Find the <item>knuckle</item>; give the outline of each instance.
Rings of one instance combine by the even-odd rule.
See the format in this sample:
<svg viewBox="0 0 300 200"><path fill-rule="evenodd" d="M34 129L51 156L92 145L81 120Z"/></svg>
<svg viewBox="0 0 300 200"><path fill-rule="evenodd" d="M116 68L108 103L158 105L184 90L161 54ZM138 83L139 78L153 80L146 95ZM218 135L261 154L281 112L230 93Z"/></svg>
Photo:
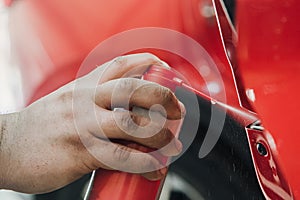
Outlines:
<svg viewBox="0 0 300 200"><path fill-rule="evenodd" d="M137 115L133 113L130 113L130 117L133 124L134 122L134 125L141 125L142 119Z"/></svg>
<svg viewBox="0 0 300 200"><path fill-rule="evenodd" d="M125 56L119 56L115 58L113 62L115 64L119 66L123 66L127 64L127 57Z"/></svg>
<svg viewBox="0 0 300 200"><path fill-rule="evenodd" d="M61 102L65 103L69 101L73 98L73 91L66 91L62 93L58 96L59 101L63 101Z"/></svg>
<svg viewBox="0 0 300 200"><path fill-rule="evenodd" d="M159 60L158 57L151 53L147 52L142 54L144 55L144 56L149 58L150 59L155 61Z"/></svg>
<svg viewBox="0 0 300 200"><path fill-rule="evenodd" d="M123 79L119 79L117 86L117 89L120 91L126 91L128 93L132 93L130 92L134 91L135 87L135 82L133 78L121 78Z"/></svg>
<svg viewBox="0 0 300 200"><path fill-rule="evenodd" d="M127 131L132 134L137 128L137 124L134 122L137 121L137 116L136 116L132 114L130 114L126 112L122 115L121 116L120 121L122 128L126 130Z"/></svg>
<svg viewBox="0 0 300 200"><path fill-rule="evenodd" d="M113 153L114 159L115 159L120 162L125 162L129 160L130 158L131 153L130 148L129 148L125 146L119 145L117 144L115 148Z"/></svg>

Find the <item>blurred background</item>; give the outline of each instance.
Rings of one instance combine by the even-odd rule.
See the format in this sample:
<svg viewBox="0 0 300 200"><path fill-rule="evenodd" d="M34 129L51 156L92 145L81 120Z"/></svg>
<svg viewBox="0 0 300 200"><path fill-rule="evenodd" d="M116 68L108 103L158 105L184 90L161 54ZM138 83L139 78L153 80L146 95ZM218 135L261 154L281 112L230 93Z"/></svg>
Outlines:
<svg viewBox="0 0 300 200"><path fill-rule="evenodd" d="M13 62L11 58L10 49L10 43L8 31L8 11L6 7L4 7L3 1L0 1L0 89L1 93L0 98L0 109L1 113L13 112L13 111L22 107L23 103L22 93L21 86L21 77L17 66Z"/></svg>
<svg viewBox="0 0 300 200"><path fill-rule="evenodd" d="M10 43L8 31L8 12L7 8L3 6L3 1L0 1L0 93L1 91L0 98L0 112L1 114L5 113L9 113L19 109L23 106L23 102L21 86L21 78L20 73L17 66L12 62L10 51ZM5 200L30 200L32 199L31 195L22 194L11 191L4 190L0 190L0 199Z"/></svg>

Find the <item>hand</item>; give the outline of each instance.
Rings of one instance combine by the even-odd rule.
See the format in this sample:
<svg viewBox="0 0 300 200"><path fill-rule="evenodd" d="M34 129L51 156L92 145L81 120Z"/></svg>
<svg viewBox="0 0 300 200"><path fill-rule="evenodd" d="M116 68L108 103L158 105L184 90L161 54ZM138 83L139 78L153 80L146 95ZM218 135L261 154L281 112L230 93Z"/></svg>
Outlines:
<svg viewBox="0 0 300 200"><path fill-rule="evenodd" d="M117 58L99 67L90 73L62 87L32 104L20 112L0 116L1 133L0 142L0 159L1 163L0 170L0 187L28 193L44 193L60 188L70 183L93 170L100 168L121 170L140 174L149 179L154 180L162 178L164 170L158 170L163 167L160 162L149 154L141 153L137 150L113 141L125 140L135 142L151 148L158 149L164 155L170 156L179 154L182 146L171 131L148 117L128 110L136 108L142 108L150 111L154 115L173 120L180 119L184 109L182 105L170 90L157 84L134 78L121 78L143 73L151 65L163 65L162 61L150 54L135 54ZM157 130L158 133L153 135L153 130Z"/></svg>

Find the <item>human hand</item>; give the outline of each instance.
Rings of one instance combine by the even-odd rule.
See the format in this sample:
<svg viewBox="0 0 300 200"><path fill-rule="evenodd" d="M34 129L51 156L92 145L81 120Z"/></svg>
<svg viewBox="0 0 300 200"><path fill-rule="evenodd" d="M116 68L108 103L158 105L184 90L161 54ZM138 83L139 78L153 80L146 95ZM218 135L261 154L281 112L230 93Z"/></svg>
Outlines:
<svg viewBox="0 0 300 200"><path fill-rule="evenodd" d="M182 146L180 142L168 128L159 123L162 119L178 120L182 118L184 110L182 105L170 90L157 84L134 78L121 78L141 74L151 65L163 65L162 61L150 54L135 54L117 58L99 67L85 76L74 81L62 87L32 104L20 112L0 116L1 129L0 146L0 159L1 163L0 172L1 178L0 187L28 193L42 193L51 191L59 188L98 168L123 170L134 173L138 173L151 180L159 179L164 176L161 163L149 154L141 153L137 150L119 143L111 142L117 139L135 142L151 148L158 149L164 155L169 156L178 155L181 151ZM158 120L140 115L135 112L123 110L130 110L135 107L150 110L150 115L158 117ZM153 130L157 130L158 134L154 134Z"/></svg>

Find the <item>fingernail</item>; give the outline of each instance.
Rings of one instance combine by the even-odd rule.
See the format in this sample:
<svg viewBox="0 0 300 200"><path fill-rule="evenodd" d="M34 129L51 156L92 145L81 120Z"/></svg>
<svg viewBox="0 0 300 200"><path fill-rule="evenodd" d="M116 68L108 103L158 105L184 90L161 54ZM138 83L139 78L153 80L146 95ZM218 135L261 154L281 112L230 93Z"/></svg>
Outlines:
<svg viewBox="0 0 300 200"><path fill-rule="evenodd" d="M186 113L186 110L184 104L182 102L178 101L179 103L180 110L181 112L181 116L184 117Z"/></svg>
<svg viewBox="0 0 300 200"><path fill-rule="evenodd" d="M159 170L162 175L166 175L167 171L167 168L163 168Z"/></svg>
<svg viewBox="0 0 300 200"><path fill-rule="evenodd" d="M129 111L123 108L115 107L117 108L113 108L113 111L116 112L124 112Z"/></svg>
<svg viewBox="0 0 300 200"><path fill-rule="evenodd" d="M171 67L165 62L161 60L156 64L167 69L171 69Z"/></svg>
<svg viewBox="0 0 300 200"><path fill-rule="evenodd" d="M176 148L180 153L182 150L183 145L182 144L179 140L175 139L175 144Z"/></svg>

